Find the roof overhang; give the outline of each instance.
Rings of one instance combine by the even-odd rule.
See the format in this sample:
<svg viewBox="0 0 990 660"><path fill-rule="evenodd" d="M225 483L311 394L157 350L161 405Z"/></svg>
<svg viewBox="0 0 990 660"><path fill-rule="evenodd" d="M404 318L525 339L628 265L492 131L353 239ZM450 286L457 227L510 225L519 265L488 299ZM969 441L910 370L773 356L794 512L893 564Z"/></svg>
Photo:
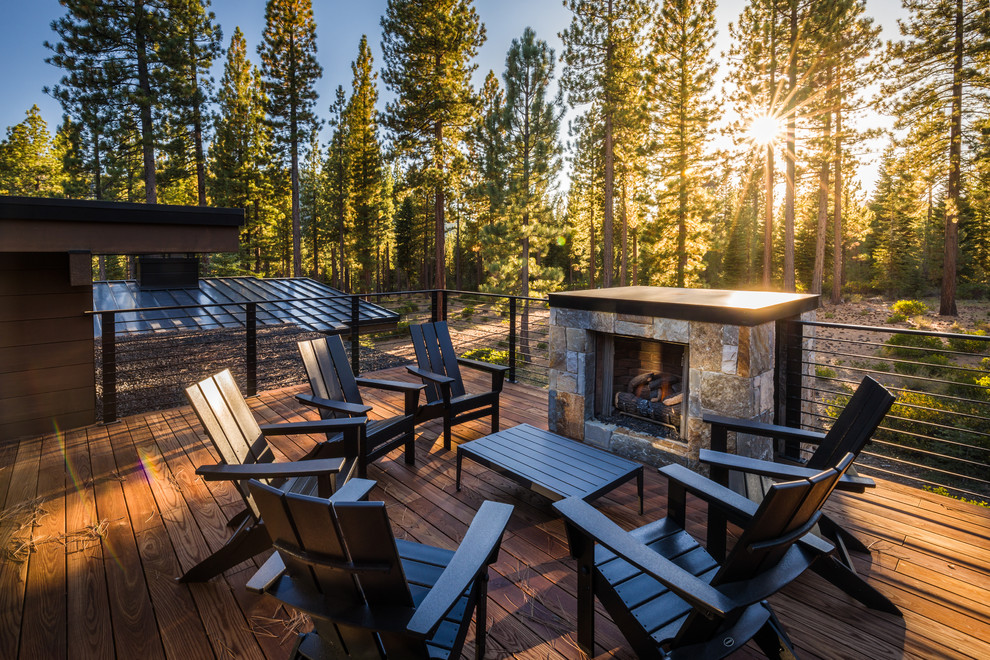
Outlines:
<svg viewBox="0 0 990 660"><path fill-rule="evenodd" d="M239 228L244 222L244 210L237 209L201 207L0 196L0 252L87 252L98 254L187 253L232 252L238 249Z"/></svg>

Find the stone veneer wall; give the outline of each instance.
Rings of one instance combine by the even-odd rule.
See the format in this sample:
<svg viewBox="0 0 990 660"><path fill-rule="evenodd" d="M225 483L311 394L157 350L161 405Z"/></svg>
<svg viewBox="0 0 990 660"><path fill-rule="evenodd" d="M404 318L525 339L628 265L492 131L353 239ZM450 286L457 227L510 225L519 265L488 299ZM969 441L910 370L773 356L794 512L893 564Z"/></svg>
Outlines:
<svg viewBox="0 0 990 660"><path fill-rule="evenodd" d="M769 422L773 420L775 324L771 322L749 327L559 308L551 308L550 320L549 409L549 430L656 466L675 460L696 468L699 450L710 446L710 428L701 420L704 414L715 414ZM689 385L687 437L679 441L651 436L594 420L595 332L689 344ZM734 450L743 455L771 459L771 446L768 440L739 435ZM815 312L802 314L802 320L814 320ZM806 339L806 349L813 348L813 339Z"/></svg>

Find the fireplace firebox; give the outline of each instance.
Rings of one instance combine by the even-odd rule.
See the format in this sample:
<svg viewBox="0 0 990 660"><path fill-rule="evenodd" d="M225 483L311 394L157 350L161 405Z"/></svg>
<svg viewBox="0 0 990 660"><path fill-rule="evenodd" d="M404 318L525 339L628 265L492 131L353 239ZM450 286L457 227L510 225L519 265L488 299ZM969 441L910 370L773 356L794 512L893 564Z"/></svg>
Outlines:
<svg viewBox="0 0 990 660"><path fill-rule="evenodd" d="M607 423L613 423L676 440L686 435L685 416L681 412L688 399L687 344L603 333L595 333L595 418Z"/></svg>

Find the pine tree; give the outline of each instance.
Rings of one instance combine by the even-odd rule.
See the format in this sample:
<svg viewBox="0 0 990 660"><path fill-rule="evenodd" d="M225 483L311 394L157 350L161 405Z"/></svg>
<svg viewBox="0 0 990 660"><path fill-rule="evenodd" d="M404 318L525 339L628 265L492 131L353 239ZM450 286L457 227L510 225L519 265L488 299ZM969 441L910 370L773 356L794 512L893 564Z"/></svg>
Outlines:
<svg viewBox="0 0 990 660"><path fill-rule="evenodd" d="M884 88L884 93L897 99L894 105L898 126L908 126L926 121L934 113L946 117L948 130L936 136L938 147L948 152L948 164L944 221L944 254L940 309L942 315L956 315L956 285L959 238L958 229L963 173L962 146L964 134L969 132L975 103L973 93L990 84L990 72L984 67L974 66L974 59L986 50L990 29L986 3L978 0L945 0L935 3L919 0L904 0L903 5L911 14L910 18L899 23L903 40L891 45L891 55L897 62L889 82Z"/></svg>
<svg viewBox="0 0 990 660"><path fill-rule="evenodd" d="M400 153L419 162L423 181L434 193L434 239L435 273L432 287L445 288L445 191L448 186L451 168L466 133L474 123L477 105L471 85L471 76L477 67L471 62L485 39L485 31L470 0L441 0L425 3L414 0L389 0L381 25L383 29L382 43L384 63L383 80L396 97L387 107L386 124L394 136L394 144Z"/></svg>
<svg viewBox="0 0 990 660"><path fill-rule="evenodd" d="M362 36L359 46L357 59L351 66L353 75L352 92L345 111L347 126L345 147L350 171L350 207L354 215L353 220L355 256L360 268L365 291L373 290L372 281L378 267L377 254L384 236L382 221L382 209L384 201L382 194L382 157L379 143L376 105L378 96L375 81L378 75L373 72L373 60L366 36Z"/></svg>
<svg viewBox="0 0 990 660"><path fill-rule="evenodd" d="M331 108L330 126L332 131L327 150L327 156L324 166L325 195L327 200L330 218L336 237L336 250L331 257L331 280L338 289L345 289L345 273L349 271L346 262L346 240L350 211L351 173L347 148L349 127L346 121L346 97L342 87L338 86L335 93L335 100Z"/></svg>
<svg viewBox="0 0 990 660"><path fill-rule="evenodd" d="M300 146L307 143L312 132L318 129L318 121L313 111L318 95L315 85L324 72L316 59L316 28L313 16L311 0L268 0L265 11L266 23L262 43L258 48L265 87L268 95L268 113L275 137L283 158L288 155L291 186L291 224L292 272L294 277L301 277L302 272L299 167Z"/></svg>
<svg viewBox="0 0 990 660"><path fill-rule="evenodd" d="M712 201L707 190L712 163L706 152L705 142L718 109L711 96L716 68L712 58L715 33L714 0L678 0L664 4L657 16L652 33L654 97L657 107L654 119L658 152L654 158L660 179L658 232L655 240L670 247L661 258L654 273L669 272L668 259L676 260L673 284L679 287L698 282L702 267L702 258L706 251ZM677 236L675 241L664 241L664 236Z"/></svg>
<svg viewBox="0 0 990 660"><path fill-rule="evenodd" d="M62 197L64 192L63 152L53 144L52 137L37 105L33 105L26 113L26 119L13 127L8 127L6 139L0 142L0 194L36 197Z"/></svg>
<svg viewBox="0 0 990 660"><path fill-rule="evenodd" d="M208 153L210 197L214 205L246 209L246 221L241 234L241 262L244 269L251 268L257 273L262 271L262 247L266 242L264 217L273 217L272 190L268 175L267 168L272 158L272 147L270 130L265 120L265 96L260 73L248 60L246 41L240 28L236 28L230 42L217 96L217 111L213 117L213 139Z"/></svg>
<svg viewBox="0 0 990 660"><path fill-rule="evenodd" d="M68 106L67 111L79 110L78 116L94 133L94 147L98 149L101 136L107 128L106 107L114 110L111 132L132 126L137 137L135 141L141 154L145 200L149 203L157 202L156 152L164 139L160 128L165 125L158 100L168 95L170 77L176 74L170 67L168 42L170 9L169 0L138 0L134 2L111 4L88 0L65 0L66 14L52 23L52 27L61 40L56 44L44 44L54 52L46 61L67 71L54 95ZM104 103L104 109L93 109L94 104ZM77 109L77 104L91 107Z"/></svg>
<svg viewBox="0 0 990 660"><path fill-rule="evenodd" d="M187 176L190 164L195 173L196 183L196 204L206 206L206 157L204 143L208 140L205 134L207 115L205 107L209 100L213 81L209 74L213 62L221 53L222 34L208 0L170 0L170 28L166 45L170 66L175 73L168 78L170 89L169 110L177 130L171 141L170 155L176 162L179 177Z"/></svg>
<svg viewBox="0 0 990 660"><path fill-rule="evenodd" d="M562 59L565 63L561 84L567 91L569 103L574 106L593 102L601 114L603 125L604 180L603 221L603 285L611 288L614 272L613 219L614 213L616 130L624 115L634 114L636 99L641 91L638 70L637 38L646 16L646 4L640 0L567 0L566 5L573 13L571 24L560 35L565 47Z"/></svg>

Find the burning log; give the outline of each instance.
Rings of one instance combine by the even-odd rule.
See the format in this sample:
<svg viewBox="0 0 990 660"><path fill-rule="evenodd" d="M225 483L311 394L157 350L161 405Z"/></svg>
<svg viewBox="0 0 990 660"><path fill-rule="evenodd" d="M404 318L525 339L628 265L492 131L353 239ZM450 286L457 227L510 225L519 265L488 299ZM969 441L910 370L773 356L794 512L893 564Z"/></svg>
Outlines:
<svg viewBox="0 0 990 660"><path fill-rule="evenodd" d="M668 406L661 402L653 402L647 399L638 397L628 392L620 392L615 395L615 407L620 411L676 426L680 424L680 416L679 407Z"/></svg>

